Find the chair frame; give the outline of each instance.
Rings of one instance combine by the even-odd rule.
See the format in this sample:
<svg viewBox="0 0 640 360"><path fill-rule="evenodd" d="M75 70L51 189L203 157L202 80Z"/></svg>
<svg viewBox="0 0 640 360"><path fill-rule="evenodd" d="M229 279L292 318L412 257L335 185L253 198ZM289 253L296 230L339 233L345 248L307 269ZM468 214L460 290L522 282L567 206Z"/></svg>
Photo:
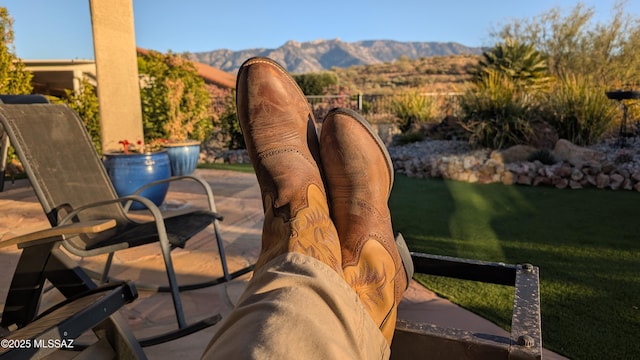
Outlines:
<svg viewBox="0 0 640 360"><path fill-rule="evenodd" d="M0 241L0 247L17 245L22 251L8 291L0 324L4 333L1 339L23 345L18 347L4 347L0 349L0 359L22 359L26 358L41 359L60 349L55 346L48 346L48 341L62 341L73 346L72 351L82 351L85 356L101 355L108 353L119 358L146 359L145 354L124 320L116 311L126 304L135 300L138 294L134 284L130 282L117 283L99 287L64 253L59 248L59 243L63 241L65 235L79 233L98 233L115 227L115 221L95 221L84 223L79 223L47 229ZM65 296L66 300L38 314L41 296L45 291L45 280L47 280ZM96 344L86 345L72 342L88 330L92 330L99 340Z"/></svg>
<svg viewBox="0 0 640 360"><path fill-rule="evenodd" d="M48 188L40 189L38 171L33 169L28 161L29 157L21 148L20 130L12 128L13 124L2 115L0 132L9 138L24 165L28 176L52 226L62 226L72 223L81 213L104 206L117 206L123 204L117 214L121 221L128 222L133 226L138 222L129 219L128 210L133 200L142 203L153 217L153 221L147 224L155 227L167 274L168 286L136 284L140 290L171 292L178 329L164 334L140 340L144 347L181 337L211 326L219 321L219 316L215 315L187 325L180 296L181 291L197 289L212 286L232 280L253 270L253 264L234 272L228 270L224 245L219 229L219 221L223 219L216 211L212 188L207 182L195 175L188 175L171 178L149 184L130 196L117 197L104 168L100 165L100 181L107 183L110 188L105 191L113 193L113 198L107 200L81 205L74 209L67 205L52 204L48 197ZM150 200L139 195L143 189L162 183L181 180L195 181L201 185L203 192L207 197L209 210L199 212L212 220L207 226L213 225L214 235L219 254L223 276L218 278L196 284L178 284L170 252L176 247L170 243L167 233L166 220L159 208ZM11 107L21 107L46 114L42 107L60 112L66 112L64 116L68 113L73 115L78 123L75 127L82 126L79 117L65 106L46 103L46 98L39 96L6 96L0 96L0 101L5 104L0 106L0 110L6 107L6 112L11 113ZM103 246L97 249L85 249L75 246L71 239L66 238L61 244L68 251L75 255L83 257L101 254L109 254L102 274L96 277L104 282L109 281L108 275L114 251L129 247L129 244L124 242ZM84 139L75 139L74 141L90 142L83 126ZM93 163L100 161L94 158ZM23 110L16 110L17 114Z"/></svg>
<svg viewBox="0 0 640 360"><path fill-rule="evenodd" d="M530 264L511 265L507 264L420 253L411 253L416 273L448 277L494 284L514 286L514 295L511 330L509 338L488 334L474 333L466 330L442 327L432 324L401 320L397 320L391 355L392 359L422 358L428 353L431 358L446 359L504 359L533 360L542 358L542 342L539 285L539 268Z"/></svg>

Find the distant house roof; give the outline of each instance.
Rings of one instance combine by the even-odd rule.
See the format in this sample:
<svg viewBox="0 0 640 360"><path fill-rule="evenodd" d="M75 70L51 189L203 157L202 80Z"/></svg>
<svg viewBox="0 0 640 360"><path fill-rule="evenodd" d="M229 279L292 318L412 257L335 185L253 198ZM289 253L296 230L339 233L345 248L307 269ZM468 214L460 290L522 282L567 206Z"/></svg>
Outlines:
<svg viewBox="0 0 640 360"><path fill-rule="evenodd" d="M25 68L33 74L32 83L34 93L45 94L61 97L65 96L65 90L79 90L82 80L85 79L95 86L97 85L95 60L85 59L59 60L52 59L50 60L21 60L25 64ZM208 84L212 84L224 89L230 89L235 88L235 77L234 75L202 63L192 61L198 73L204 80ZM147 54L151 51L141 48L137 48L138 54Z"/></svg>
<svg viewBox="0 0 640 360"><path fill-rule="evenodd" d="M52 95L60 97L65 96L66 89L75 91L79 90L81 83L83 79L88 80L92 85L96 86L96 69L95 62L91 60L73 59L75 60L62 60L52 59L50 60L21 60L25 65L25 69L31 72L33 75L31 82L34 93Z"/></svg>
<svg viewBox="0 0 640 360"><path fill-rule="evenodd" d="M223 88L235 88L235 77L234 75L200 62L192 61L199 75L204 79L205 83L216 85ZM143 55L148 54L151 50L146 49L137 47L137 53Z"/></svg>

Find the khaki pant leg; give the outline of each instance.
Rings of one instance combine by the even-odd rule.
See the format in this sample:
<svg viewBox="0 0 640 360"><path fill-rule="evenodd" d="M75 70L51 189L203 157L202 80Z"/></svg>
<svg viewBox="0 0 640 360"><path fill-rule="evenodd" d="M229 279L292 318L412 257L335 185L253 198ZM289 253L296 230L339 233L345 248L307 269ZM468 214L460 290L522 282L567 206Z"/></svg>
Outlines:
<svg viewBox="0 0 640 360"><path fill-rule="evenodd" d="M357 295L335 271L316 259L296 253L288 253L280 256L266 264L255 273L233 311L226 318L205 351L203 359L389 359L390 350L384 337L363 306Z"/></svg>

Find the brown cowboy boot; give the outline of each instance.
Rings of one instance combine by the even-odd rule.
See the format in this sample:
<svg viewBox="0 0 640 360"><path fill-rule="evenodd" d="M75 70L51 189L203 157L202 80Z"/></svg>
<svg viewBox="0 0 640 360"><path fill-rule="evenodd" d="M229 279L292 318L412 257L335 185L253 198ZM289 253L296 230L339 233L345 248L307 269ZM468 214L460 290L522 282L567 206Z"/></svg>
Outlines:
<svg viewBox="0 0 640 360"><path fill-rule="evenodd" d="M242 65L237 76L237 111L245 142L260 186L265 214L262 239L262 249L256 264L256 269L279 255L290 252L296 252L311 256L325 263L342 275L340 243L333 223L330 217L325 190L318 165L319 161L318 141L312 112L306 98L296 83L278 63L266 58L251 58Z"/></svg>
<svg viewBox="0 0 640 360"><path fill-rule="evenodd" d="M327 115L323 123L320 138L320 146L322 165L329 196L332 215L341 242L344 278L356 292L390 344L394 332L398 305L408 285L408 276L395 243L388 202L393 180L393 167L385 146L362 117L356 112L346 109L333 109Z"/></svg>

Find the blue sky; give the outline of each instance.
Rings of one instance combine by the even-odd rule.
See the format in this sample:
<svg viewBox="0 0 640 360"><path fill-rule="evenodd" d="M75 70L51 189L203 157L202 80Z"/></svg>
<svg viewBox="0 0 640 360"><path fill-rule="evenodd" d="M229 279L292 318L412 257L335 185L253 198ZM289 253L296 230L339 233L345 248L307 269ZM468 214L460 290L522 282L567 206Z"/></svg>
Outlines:
<svg viewBox="0 0 640 360"><path fill-rule="evenodd" d="M547 12L550 8L558 7L568 12L579 2L596 10L596 21L609 21L615 0L484 0L341 0L308 1L274 0L217 1L213 0L133 0L137 46L160 51L195 52L222 49L239 50L253 48L277 48L289 40L308 41L339 38L344 41L374 40L379 39L406 41L453 41L469 46L487 46L493 44L489 34L491 30L515 19L529 18ZM24 59L93 59L89 0L0 0L0 6L6 7L14 20L15 50L18 56ZM635 18L640 18L640 0L627 0L626 10Z"/></svg>

